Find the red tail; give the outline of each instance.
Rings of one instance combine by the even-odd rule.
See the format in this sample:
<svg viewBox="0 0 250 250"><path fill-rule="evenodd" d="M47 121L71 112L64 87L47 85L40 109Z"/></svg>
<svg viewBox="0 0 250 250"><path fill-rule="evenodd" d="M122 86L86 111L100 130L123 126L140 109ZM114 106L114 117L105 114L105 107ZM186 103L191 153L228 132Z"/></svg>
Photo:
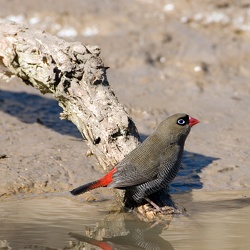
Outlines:
<svg viewBox="0 0 250 250"><path fill-rule="evenodd" d="M96 181L91 182L83 185L76 188L69 192L73 195L78 195L85 192L101 187L105 187L109 185L112 181L112 177L114 172L115 172L117 168L116 167L113 169L103 177L100 179Z"/></svg>

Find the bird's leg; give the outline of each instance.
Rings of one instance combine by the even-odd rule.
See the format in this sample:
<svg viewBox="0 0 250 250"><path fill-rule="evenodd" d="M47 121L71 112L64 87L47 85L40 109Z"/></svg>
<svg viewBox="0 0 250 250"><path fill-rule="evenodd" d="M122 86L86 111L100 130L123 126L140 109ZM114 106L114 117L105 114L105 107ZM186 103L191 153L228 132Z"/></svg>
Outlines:
<svg viewBox="0 0 250 250"><path fill-rule="evenodd" d="M147 198L143 198L157 210L155 211L162 212L162 210L158 205L148 198L146 197Z"/></svg>

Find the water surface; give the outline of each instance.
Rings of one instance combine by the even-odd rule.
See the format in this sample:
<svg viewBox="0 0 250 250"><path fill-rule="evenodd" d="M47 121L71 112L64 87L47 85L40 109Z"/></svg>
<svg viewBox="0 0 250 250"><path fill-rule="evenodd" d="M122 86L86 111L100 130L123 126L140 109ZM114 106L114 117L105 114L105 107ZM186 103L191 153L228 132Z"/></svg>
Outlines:
<svg viewBox="0 0 250 250"><path fill-rule="evenodd" d="M250 240L249 236L250 226L250 191L235 191L233 192L213 192L209 193L199 192L194 192L174 195L174 199L188 210L188 216L175 216L170 223L161 221L156 223L149 223L137 220L134 214L114 213L112 201L96 202L89 203L77 198L77 199L66 196L57 196L53 195L45 196L21 197L1 200L0 207L0 249L97 249L210 249L250 249Z"/></svg>

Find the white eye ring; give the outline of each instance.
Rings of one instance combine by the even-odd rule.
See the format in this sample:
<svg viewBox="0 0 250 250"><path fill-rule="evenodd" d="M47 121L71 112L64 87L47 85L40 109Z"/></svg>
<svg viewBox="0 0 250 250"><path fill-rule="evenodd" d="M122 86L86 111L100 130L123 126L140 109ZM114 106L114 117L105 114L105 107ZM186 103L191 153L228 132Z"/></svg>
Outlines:
<svg viewBox="0 0 250 250"><path fill-rule="evenodd" d="M181 125L185 125L186 123L186 121L184 119L180 118L179 120L178 118L177 124Z"/></svg>

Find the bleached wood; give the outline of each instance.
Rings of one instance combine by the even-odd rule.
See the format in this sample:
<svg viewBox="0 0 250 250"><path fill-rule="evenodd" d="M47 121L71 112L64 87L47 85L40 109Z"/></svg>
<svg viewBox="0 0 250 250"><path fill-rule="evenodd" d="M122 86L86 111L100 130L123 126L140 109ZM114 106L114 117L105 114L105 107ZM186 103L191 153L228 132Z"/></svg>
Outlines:
<svg viewBox="0 0 250 250"><path fill-rule="evenodd" d="M49 93L53 94L59 105L63 108L62 119L67 119L73 122L87 141L88 146L90 150L88 154L93 154L97 159L100 165L105 169L115 165L129 152L136 147L139 141L139 137L135 125L129 117L124 108L118 101L108 82L106 75L106 70L100 57L100 48L96 46L86 46L78 42L67 42L45 32L27 27L23 25L8 22L0 23L0 64L4 65L7 69L1 71L2 78L7 78L12 74L21 78L25 83L34 87L39 90L44 94Z"/></svg>

